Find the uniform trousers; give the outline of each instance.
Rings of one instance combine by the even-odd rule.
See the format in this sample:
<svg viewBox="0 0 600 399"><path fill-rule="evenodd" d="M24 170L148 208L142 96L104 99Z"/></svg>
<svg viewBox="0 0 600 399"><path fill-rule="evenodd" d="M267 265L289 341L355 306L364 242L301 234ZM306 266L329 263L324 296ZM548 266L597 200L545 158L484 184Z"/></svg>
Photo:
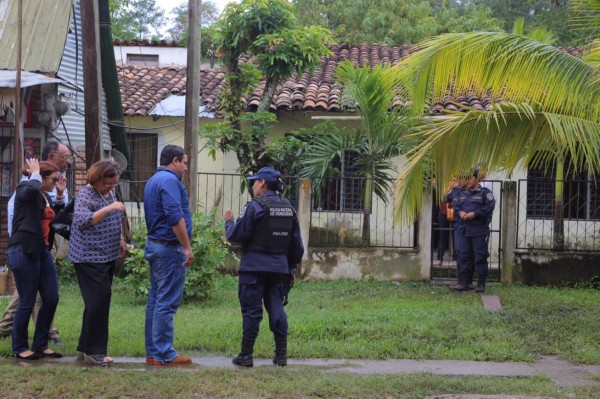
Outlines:
<svg viewBox="0 0 600 399"><path fill-rule="evenodd" d="M84 309L82 321L82 326L77 350L88 355L107 355L109 323L109 316L112 291L112 284L115 268L115 261L105 263L75 263L75 269L84 303Z"/></svg>
<svg viewBox="0 0 600 399"><path fill-rule="evenodd" d="M266 272L240 272L239 277L238 294L243 320L243 336L248 339L253 340L258 336L260 322L262 321L263 315L263 303L269 317L269 323L270 329L276 338L286 338L288 334L288 327L287 316L284 310L283 302L285 291L285 286L289 277L287 274Z"/></svg>
<svg viewBox="0 0 600 399"><path fill-rule="evenodd" d="M467 236L460 233L459 238L460 241L459 246L460 259L459 266L459 273L467 279L472 275L474 270L478 273L478 280L484 281L488 273L488 265L489 249L488 251L489 234L473 236Z"/></svg>

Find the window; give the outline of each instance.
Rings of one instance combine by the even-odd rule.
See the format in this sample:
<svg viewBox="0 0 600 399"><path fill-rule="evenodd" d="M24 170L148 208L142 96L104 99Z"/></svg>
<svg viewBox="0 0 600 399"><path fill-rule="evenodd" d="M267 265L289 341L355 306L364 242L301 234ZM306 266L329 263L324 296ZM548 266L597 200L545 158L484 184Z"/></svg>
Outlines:
<svg viewBox="0 0 600 399"><path fill-rule="evenodd" d="M155 66L159 66L159 54L127 54L127 65L134 65Z"/></svg>
<svg viewBox="0 0 600 399"><path fill-rule="evenodd" d="M314 209L318 211L364 212L364 198L365 182L364 178L357 177L356 169L357 153L350 151L346 151L342 160L338 159L334 162L333 167L342 171L342 177L332 177L326 178L320 191L314 202Z"/></svg>
<svg viewBox="0 0 600 399"><path fill-rule="evenodd" d="M596 180L594 176L586 171L577 173L567 172L565 177L563 189L563 211L565 219L600 219L600 181ZM527 177L527 218L535 218L552 219L554 215L555 183L555 168L547 169L529 167ZM564 169L569 170L568 165Z"/></svg>
<svg viewBox="0 0 600 399"><path fill-rule="evenodd" d="M131 184L128 191L124 191L125 199L129 201L143 201L143 194L145 186L145 182L156 172L157 166L157 160L158 138L157 134L135 133L128 133L130 149L131 175Z"/></svg>

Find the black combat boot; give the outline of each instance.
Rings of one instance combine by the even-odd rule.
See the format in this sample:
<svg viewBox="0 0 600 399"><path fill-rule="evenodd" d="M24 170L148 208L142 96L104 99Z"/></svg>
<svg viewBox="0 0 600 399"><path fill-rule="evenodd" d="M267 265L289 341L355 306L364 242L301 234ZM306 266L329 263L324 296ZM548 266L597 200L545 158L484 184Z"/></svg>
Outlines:
<svg viewBox="0 0 600 399"><path fill-rule="evenodd" d="M281 338L275 337L275 355L273 359L273 364L277 365L282 367L287 365L287 337Z"/></svg>
<svg viewBox="0 0 600 399"><path fill-rule="evenodd" d="M468 280L465 273L463 272L459 272L459 279L458 284L454 285L455 286L450 286L450 289L457 291L467 291L468 289Z"/></svg>
<svg viewBox="0 0 600 399"><path fill-rule="evenodd" d="M481 293L485 292L485 287L486 281L485 283L486 278L484 277L478 276L478 281L475 290L477 293Z"/></svg>
<svg viewBox="0 0 600 399"><path fill-rule="evenodd" d="M233 364L238 365L244 367L253 367L253 355L252 357L254 342L255 340L243 336L241 344L241 351L237 356L232 359Z"/></svg>

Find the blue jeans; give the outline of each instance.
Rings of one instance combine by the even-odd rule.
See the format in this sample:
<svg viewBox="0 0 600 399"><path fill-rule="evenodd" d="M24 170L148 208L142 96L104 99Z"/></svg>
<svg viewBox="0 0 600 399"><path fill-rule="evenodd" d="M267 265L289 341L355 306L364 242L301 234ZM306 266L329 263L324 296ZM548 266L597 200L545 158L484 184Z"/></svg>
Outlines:
<svg viewBox="0 0 600 399"><path fill-rule="evenodd" d="M175 359L178 355L173 347L174 333L173 318L182 301L187 269L183 265L185 258L183 246L177 246L161 244L148 240L145 247L145 255L150 264L150 287L146 309L145 334L146 356L156 360L169 362Z"/></svg>
<svg viewBox="0 0 600 399"><path fill-rule="evenodd" d="M38 313L31 350L36 351L42 351L48 348L48 337L50 329L58 303L59 298L57 274L54 261L48 250L44 249L42 253L38 255L25 254L21 245L17 244L8 248L8 261L14 277L16 287L19 294L19 304L15 315L12 336L12 353L19 354L29 349L28 336L29 319L36 301L36 297L38 290L42 301L42 305Z"/></svg>

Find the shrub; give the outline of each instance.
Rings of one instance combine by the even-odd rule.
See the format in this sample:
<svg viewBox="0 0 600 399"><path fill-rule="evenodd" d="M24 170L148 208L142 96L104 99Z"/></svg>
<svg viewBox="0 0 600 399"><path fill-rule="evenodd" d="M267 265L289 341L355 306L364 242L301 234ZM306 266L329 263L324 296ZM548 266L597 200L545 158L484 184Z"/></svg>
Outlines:
<svg viewBox="0 0 600 399"><path fill-rule="evenodd" d="M56 268L58 277L61 284L66 284L77 283L77 279L74 267L72 263L66 260L56 260L55 265L56 263Z"/></svg>
<svg viewBox="0 0 600 399"><path fill-rule="evenodd" d="M191 241L194 259L187 273L184 294L184 300L201 300L207 298L214 286L229 250L223 235L223 221L215 222L216 208L208 215L197 213L192 215L193 225ZM132 289L138 295L147 296L149 289L149 264L145 257L144 248L147 234L146 227L142 221L132 225L132 236L136 248L130 251L125 261L125 272L124 283Z"/></svg>

